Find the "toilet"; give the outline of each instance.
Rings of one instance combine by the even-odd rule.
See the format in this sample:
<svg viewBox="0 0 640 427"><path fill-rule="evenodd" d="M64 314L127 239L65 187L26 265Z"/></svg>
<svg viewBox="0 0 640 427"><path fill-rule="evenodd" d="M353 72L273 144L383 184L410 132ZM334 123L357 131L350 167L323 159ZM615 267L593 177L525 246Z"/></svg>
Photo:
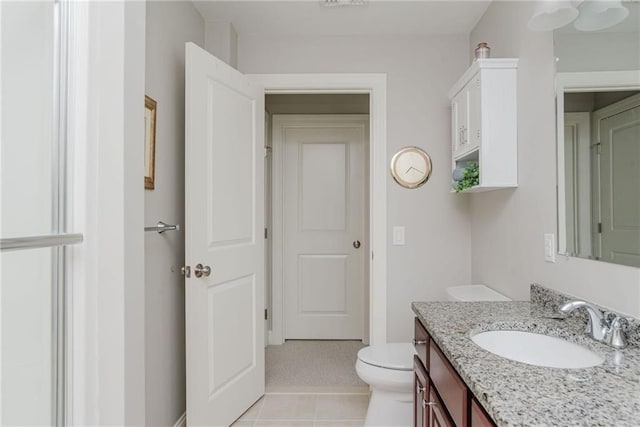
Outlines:
<svg viewBox="0 0 640 427"><path fill-rule="evenodd" d="M389 343L365 347L358 352L356 367L356 371L359 377L371 387L371 396L364 426L391 426L398 427L411 426L413 422L413 356L416 352L414 346L410 343ZM508 297L484 285L465 285L446 288L447 301L512 301Z"/></svg>
<svg viewBox="0 0 640 427"><path fill-rule="evenodd" d="M511 299L500 293L482 284L478 284L474 285L467 285L450 287L446 288L447 300L452 301L511 301Z"/></svg>
<svg viewBox="0 0 640 427"><path fill-rule="evenodd" d="M358 352L356 367L357 374L363 381L370 385L371 395L364 426L411 426L413 422L413 356L416 352L414 346L410 343L388 343L365 347Z"/></svg>

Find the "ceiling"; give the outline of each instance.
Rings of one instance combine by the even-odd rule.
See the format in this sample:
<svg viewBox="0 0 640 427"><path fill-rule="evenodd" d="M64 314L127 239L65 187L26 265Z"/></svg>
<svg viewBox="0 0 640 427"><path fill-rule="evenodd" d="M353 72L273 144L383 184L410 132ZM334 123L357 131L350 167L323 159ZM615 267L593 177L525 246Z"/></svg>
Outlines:
<svg viewBox="0 0 640 427"><path fill-rule="evenodd" d="M468 34L479 20L490 4L492 0L475 0L469 1L447 0L440 1L422 0L366 0L362 6L339 6L327 7L320 0L258 1L219 1L215 0L203 1L194 0L193 3L206 21L232 23L239 36L255 35L262 36L282 35L291 36L323 36L332 35L345 36L364 35L368 36L383 35L435 35Z"/></svg>

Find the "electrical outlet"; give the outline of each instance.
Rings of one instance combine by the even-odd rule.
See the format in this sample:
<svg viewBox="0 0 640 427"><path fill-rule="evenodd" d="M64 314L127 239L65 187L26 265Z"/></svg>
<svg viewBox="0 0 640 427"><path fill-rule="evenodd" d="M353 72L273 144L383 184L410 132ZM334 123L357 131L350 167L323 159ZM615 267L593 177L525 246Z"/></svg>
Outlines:
<svg viewBox="0 0 640 427"><path fill-rule="evenodd" d="M555 235L552 233L544 234L544 260L547 262L555 263L555 256L556 252L555 243Z"/></svg>

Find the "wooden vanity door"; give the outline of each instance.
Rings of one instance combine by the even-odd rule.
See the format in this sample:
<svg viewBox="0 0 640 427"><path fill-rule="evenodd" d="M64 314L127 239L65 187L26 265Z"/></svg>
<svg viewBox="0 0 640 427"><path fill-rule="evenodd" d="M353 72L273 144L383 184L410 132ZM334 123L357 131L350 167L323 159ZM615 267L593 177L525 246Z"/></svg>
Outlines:
<svg viewBox="0 0 640 427"><path fill-rule="evenodd" d="M476 400L474 397L471 404L471 427L495 427L495 425Z"/></svg>
<svg viewBox="0 0 640 427"><path fill-rule="evenodd" d="M433 384L430 384L429 391L429 398L427 402L427 406L429 415L428 418L429 418L428 427L455 427L455 425L450 419L442 402L435 391L435 387L433 387Z"/></svg>
<svg viewBox="0 0 640 427"><path fill-rule="evenodd" d="M429 416L428 409L424 403L428 401L429 380L426 372L418 356L414 354L414 427L428 427Z"/></svg>

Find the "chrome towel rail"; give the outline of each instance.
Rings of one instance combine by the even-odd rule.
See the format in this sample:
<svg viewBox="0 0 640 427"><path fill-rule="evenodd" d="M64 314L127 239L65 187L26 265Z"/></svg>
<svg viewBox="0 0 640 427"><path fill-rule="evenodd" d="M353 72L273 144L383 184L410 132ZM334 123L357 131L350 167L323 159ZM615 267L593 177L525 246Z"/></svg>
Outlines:
<svg viewBox="0 0 640 427"><path fill-rule="evenodd" d="M74 234L63 234L51 235L35 236L11 238L4 238L0 239L0 251L10 250L27 249L51 247L69 245L80 243L83 241L83 235L78 233Z"/></svg>
<svg viewBox="0 0 640 427"><path fill-rule="evenodd" d="M177 231L181 230L179 224L171 225L172 224L167 224L161 221L159 221L156 226L149 227L145 227L144 230L145 232L154 231L158 232L158 234L161 234L167 231Z"/></svg>

